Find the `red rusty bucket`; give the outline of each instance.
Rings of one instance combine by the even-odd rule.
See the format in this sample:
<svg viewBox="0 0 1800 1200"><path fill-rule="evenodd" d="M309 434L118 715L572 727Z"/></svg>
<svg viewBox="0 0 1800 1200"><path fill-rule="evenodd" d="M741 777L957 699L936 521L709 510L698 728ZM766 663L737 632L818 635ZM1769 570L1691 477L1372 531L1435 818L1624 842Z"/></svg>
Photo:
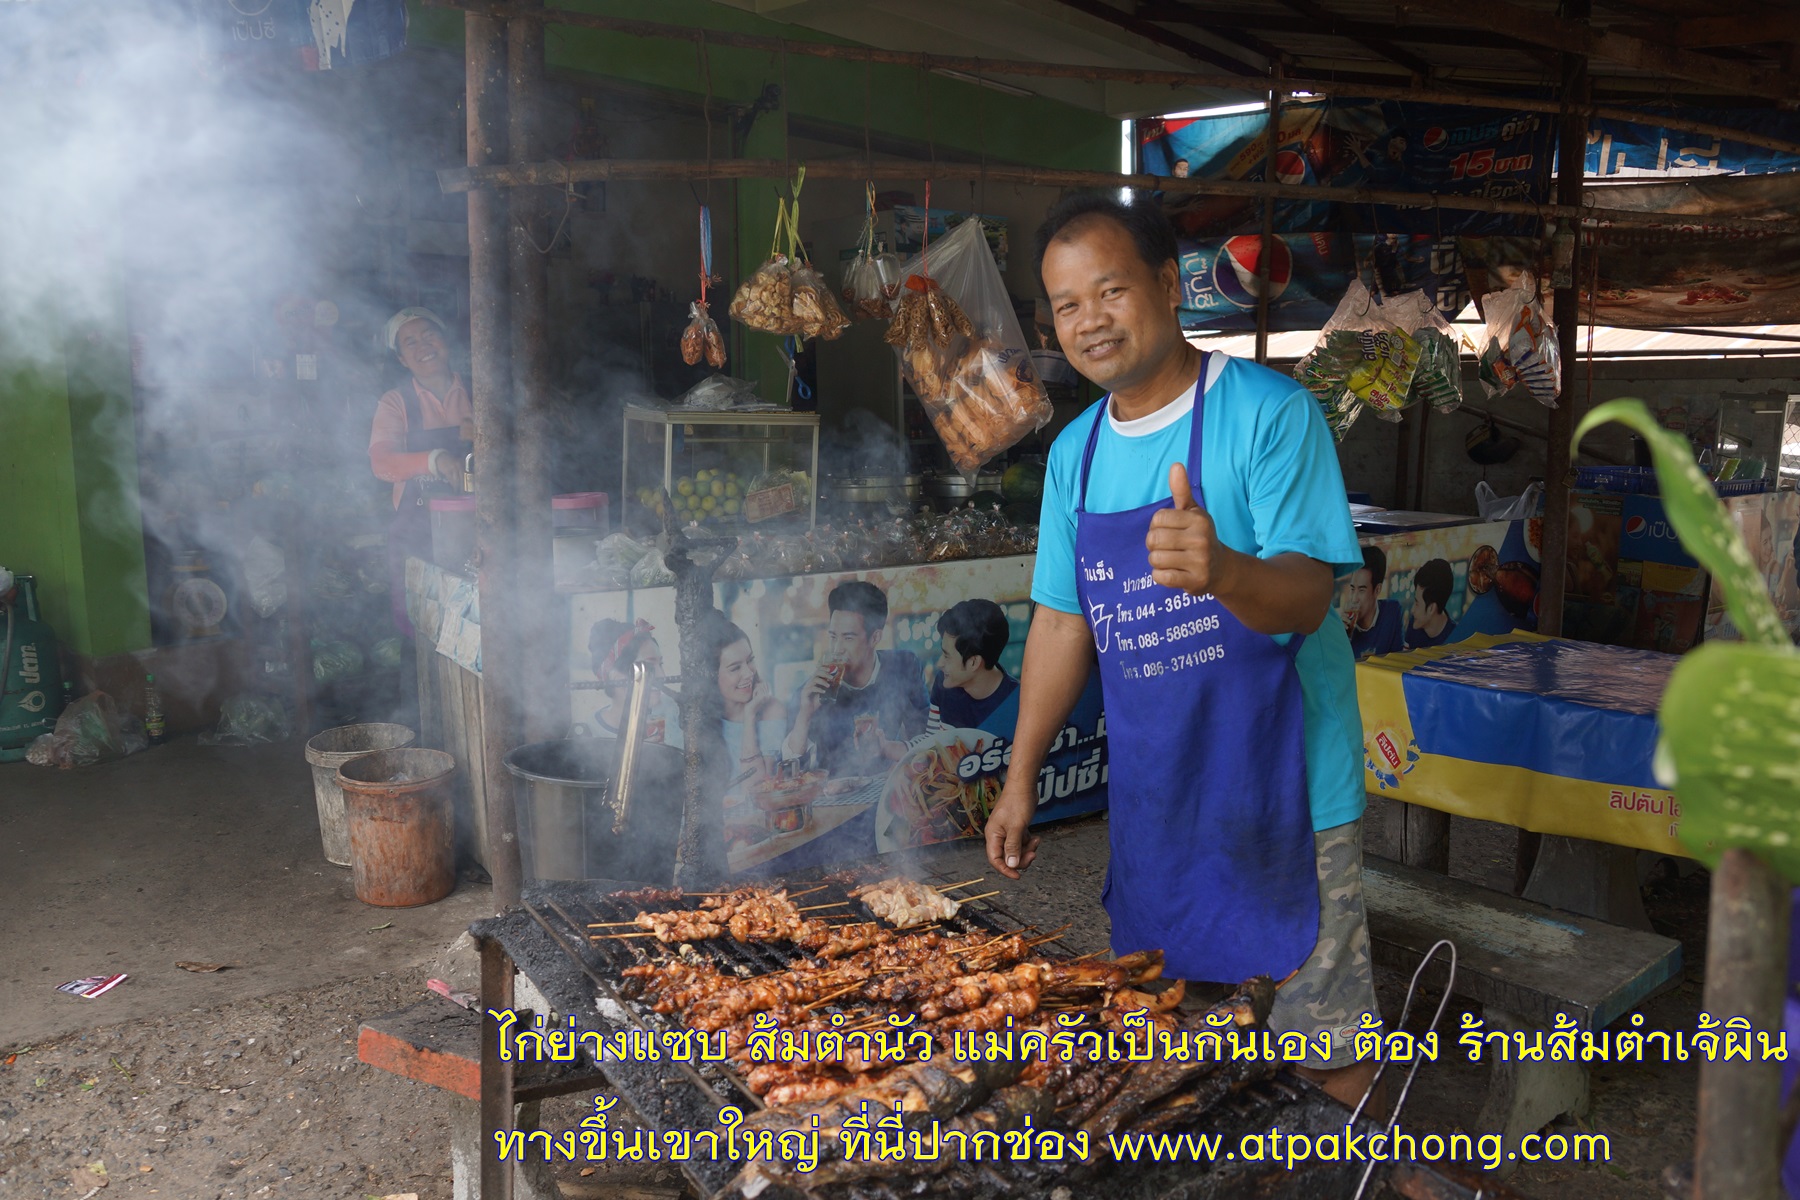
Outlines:
<svg viewBox="0 0 1800 1200"><path fill-rule="evenodd" d="M345 798L355 896L369 906L408 907L432 903L450 894L455 884L453 839L454 821L450 784L457 764L451 754L429 749L403 748L378 751L354 758L338 767L338 778Z"/></svg>

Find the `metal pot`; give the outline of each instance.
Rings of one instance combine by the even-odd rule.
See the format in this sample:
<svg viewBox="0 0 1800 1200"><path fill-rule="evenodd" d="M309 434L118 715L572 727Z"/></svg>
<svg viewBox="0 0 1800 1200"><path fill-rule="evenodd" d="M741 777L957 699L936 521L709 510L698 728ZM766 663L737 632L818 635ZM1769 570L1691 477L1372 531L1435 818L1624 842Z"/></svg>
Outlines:
<svg viewBox="0 0 1800 1200"><path fill-rule="evenodd" d="M918 499L923 480L920 475L912 474L903 476L890 475L846 477L833 480L830 486L831 498L842 504L908 503Z"/></svg>
<svg viewBox="0 0 1800 1200"><path fill-rule="evenodd" d="M926 478L924 487L927 495L935 499L961 501L973 496L978 489L975 481L956 473L934 473Z"/></svg>
<svg viewBox="0 0 1800 1200"><path fill-rule="evenodd" d="M925 493L934 499L961 502L974 496L976 492L984 490L999 491L1002 477L999 472L982 472L972 480L958 473L948 472L929 475L925 481Z"/></svg>

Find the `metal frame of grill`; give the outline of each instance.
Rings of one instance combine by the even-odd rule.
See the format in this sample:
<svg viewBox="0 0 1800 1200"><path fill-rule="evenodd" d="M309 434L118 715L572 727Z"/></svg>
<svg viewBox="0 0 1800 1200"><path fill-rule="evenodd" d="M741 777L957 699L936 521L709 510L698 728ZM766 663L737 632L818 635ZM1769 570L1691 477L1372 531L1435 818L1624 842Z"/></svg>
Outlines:
<svg viewBox="0 0 1800 1200"><path fill-rule="evenodd" d="M656 1033L676 1027L668 1018L621 994L623 968L654 960L645 945L663 946L651 939L588 940L589 923L630 921L640 911L687 906L685 902L656 906L614 899L614 893L644 886L630 881L590 880L527 887L521 908L470 926L482 952L482 1200L512 1200L512 1165L494 1155L495 1133L514 1129L514 1103L573 1090L569 1085L552 1086L498 1058L499 1023L486 1012L513 1007L512 969L523 971L554 1009L609 1037L619 1029ZM1114 1200L1202 1200L1237 1196L1350 1197L1356 1190L1362 1163L1313 1163L1273 1178L1266 1164L1120 1163L1105 1158L1051 1172L1043 1164L967 1163L922 1182L840 1184L803 1193L772 1186L761 1200L830 1196L832 1200L895 1200L928 1194L970 1200L1066 1193L1067 1200L1091 1196ZM608 1056L588 1079L625 1100L649 1130L717 1128L717 1114L729 1103L751 1114L764 1106L728 1064L619 1060ZM1279 1124L1308 1135L1342 1129L1350 1114L1312 1085L1285 1074L1246 1088L1206 1110L1207 1127L1232 1139ZM1477 1175L1416 1164L1404 1170L1378 1171L1375 1177L1411 1200L1471 1200L1512 1195ZM743 944L727 937L691 943L695 955L743 976L784 970L800 952L766 944ZM957 916L938 925L953 932L1008 935L1030 929L1028 921L983 899L963 905ZM743 1164L694 1158L679 1164L691 1185L709 1198L723 1194ZM839 882L805 898L810 905L843 901L842 913L855 921L875 919ZM799 891L822 882L817 872L755 882L756 886ZM1069 957L1049 942L1038 949L1047 957ZM1372 1133L1378 1126L1364 1118L1358 1125Z"/></svg>

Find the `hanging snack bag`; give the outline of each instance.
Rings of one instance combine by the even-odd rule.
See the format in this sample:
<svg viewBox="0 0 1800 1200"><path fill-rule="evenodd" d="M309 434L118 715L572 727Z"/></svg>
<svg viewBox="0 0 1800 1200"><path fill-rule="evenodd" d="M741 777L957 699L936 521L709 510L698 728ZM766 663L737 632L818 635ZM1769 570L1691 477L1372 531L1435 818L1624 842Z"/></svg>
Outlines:
<svg viewBox="0 0 1800 1200"><path fill-rule="evenodd" d="M1387 299L1381 309L1418 345L1418 366L1414 375L1409 403L1429 404L1440 413L1450 413L1462 405L1460 345L1456 334L1428 292L1417 290Z"/></svg>
<svg viewBox="0 0 1800 1200"><path fill-rule="evenodd" d="M1479 355L1479 377L1490 398L1494 398L1521 385L1541 404L1554 409L1560 389L1561 366L1555 326L1546 318L1534 277L1526 272L1516 285L1485 295L1482 306L1487 328Z"/></svg>
<svg viewBox="0 0 1800 1200"><path fill-rule="evenodd" d="M1025 339L978 220L969 219L906 265L907 285L886 339L896 347L905 374L959 472L971 473L1049 421L1053 409L1034 369Z"/></svg>
<svg viewBox="0 0 1800 1200"><path fill-rule="evenodd" d="M1365 407L1386 420L1399 421L1401 412L1413 402L1411 387L1419 362L1419 343L1396 325L1359 280L1353 280L1313 348L1296 367L1295 378L1317 398L1335 438L1340 441Z"/></svg>
<svg viewBox="0 0 1800 1200"><path fill-rule="evenodd" d="M786 254L775 253L754 273L741 284L730 305L729 312L732 318L748 328L779 335L798 332L794 317L794 304L792 271Z"/></svg>
<svg viewBox="0 0 1800 1200"><path fill-rule="evenodd" d="M725 361L725 348L721 332L709 314L704 300L690 303L690 320L681 337L681 351L683 359L688 365L698 365L703 361L715 370L723 368Z"/></svg>
<svg viewBox="0 0 1800 1200"><path fill-rule="evenodd" d="M820 273L809 263L800 263L792 271L792 312L795 325L794 332L804 337L833 340L840 336L850 323Z"/></svg>
<svg viewBox="0 0 1800 1200"><path fill-rule="evenodd" d="M699 210L699 227L701 258L700 271L700 299L690 305L690 320L681 337L680 346L684 362L691 366L704 362L715 370L722 369L725 362L725 345L719 328L709 314L707 296L709 287L720 281L712 274L712 234L709 207L701 206Z"/></svg>
<svg viewBox="0 0 1800 1200"><path fill-rule="evenodd" d="M855 257L845 271L841 295L853 319L890 319L895 315L902 279L898 257L882 249L878 251L874 233L875 211L874 187L866 183L866 201L865 220Z"/></svg>

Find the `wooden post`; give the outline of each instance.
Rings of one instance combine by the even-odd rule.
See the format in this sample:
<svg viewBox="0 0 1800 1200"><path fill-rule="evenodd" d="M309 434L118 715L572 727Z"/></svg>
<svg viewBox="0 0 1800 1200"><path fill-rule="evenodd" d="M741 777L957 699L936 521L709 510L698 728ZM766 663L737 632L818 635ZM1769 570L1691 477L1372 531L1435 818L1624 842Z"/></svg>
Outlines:
<svg viewBox="0 0 1800 1200"><path fill-rule="evenodd" d="M549 412L548 252L560 221L547 218L546 189L527 187L511 192L508 225L511 366L516 448L512 601L502 615L514 624L506 636L518 654L517 729L521 743L550 739L565 731L569 721L567 690L557 681L568 672L563 657L567 636L566 619L553 587L551 498L554 488L554 459ZM535 161L541 154L545 60L544 23L533 20L515 20L507 28L508 142L511 161ZM529 0L524 8L542 8L542 0ZM484 640L489 616L483 605ZM567 204L559 191L557 207Z"/></svg>
<svg viewBox="0 0 1800 1200"><path fill-rule="evenodd" d="M1783 1029L1786 950L1789 938L1790 891L1770 867L1748 849L1727 849L1712 879L1703 1010L1722 1019L1743 1015L1759 1032ZM1783 1149L1776 1140L1781 1116L1781 1063L1769 1061L1701 1061L1695 1151L1695 1200L1774 1200L1781 1195L1780 1168Z"/></svg>
<svg viewBox="0 0 1800 1200"><path fill-rule="evenodd" d="M1548 418L1537 633L1553 636L1562 634L1566 586L1572 438L1578 400L1575 389L1579 318L1579 223L1559 217L1559 228L1568 227L1576 236L1576 256L1570 261L1568 285L1554 290L1552 316L1556 324L1561 356L1560 395ZM1565 107L1560 119L1556 189L1558 205L1580 206L1586 157L1586 117L1587 61L1582 55L1563 53L1561 98ZM1520 894L1532 896L1533 869L1546 839L1525 833L1515 845L1514 880ZM1556 851L1592 861L1595 872L1605 852L1594 846L1585 857L1572 839L1557 839ZM1585 20L1590 10L1590 0L1570 0L1566 11L1572 19Z"/></svg>
<svg viewBox="0 0 1800 1200"><path fill-rule="evenodd" d="M497 909L518 903L522 870L518 842L513 783L501 759L515 744L517 706L505 672L513 656L503 642L511 584L508 560L513 539L511 485L515 471L510 379L504 215L506 201L496 188L475 188L469 192L471 397L475 415L479 560L478 591L483 621L483 655L482 760L489 870ZM505 161L505 28L501 22L472 14L465 17L466 115L467 158L471 168Z"/></svg>
<svg viewBox="0 0 1800 1200"><path fill-rule="evenodd" d="M1256 315L1255 361L1260 364L1267 364L1270 315L1269 283L1273 256L1275 199L1272 195L1263 198L1256 275L1258 281ZM1270 90L1264 177L1264 183L1276 183L1276 165L1280 134L1280 121L1282 94L1277 85ZM1278 65L1271 71L1275 83L1279 85L1280 69Z"/></svg>
<svg viewBox="0 0 1800 1200"><path fill-rule="evenodd" d="M1540 588L1538 607L1538 632L1553 636L1561 634L1566 581L1566 559L1570 498L1571 442L1579 401L1576 391L1578 340L1580 259L1579 224L1559 219L1559 230L1565 227L1576 235L1575 257L1571 262L1568 283L1553 293L1553 312L1561 354L1561 383L1557 406L1549 412ZM1587 86L1587 61L1582 55L1562 55L1562 98L1566 107L1560 125L1556 188L1558 205L1580 207L1586 156L1585 94ZM1586 20L1590 0L1570 0L1565 11L1571 19Z"/></svg>
<svg viewBox="0 0 1800 1200"><path fill-rule="evenodd" d="M700 686L683 684L681 695L681 715L685 745L682 823L678 836L673 883L687 890L722 882L728 869L723 834L723 799L720 785L736 764L730 761L709 772L702 751L708 740L699 735L702 721L707 719ZM681 669L685 679L702 678L717 665L700 663L700 623L714 608L713 576L718 563L736 547L737 538L688 536L675 526L671 513L665 511L660 546L664 547L665 562L675 577L675 615L680 637Z"/></svg>

